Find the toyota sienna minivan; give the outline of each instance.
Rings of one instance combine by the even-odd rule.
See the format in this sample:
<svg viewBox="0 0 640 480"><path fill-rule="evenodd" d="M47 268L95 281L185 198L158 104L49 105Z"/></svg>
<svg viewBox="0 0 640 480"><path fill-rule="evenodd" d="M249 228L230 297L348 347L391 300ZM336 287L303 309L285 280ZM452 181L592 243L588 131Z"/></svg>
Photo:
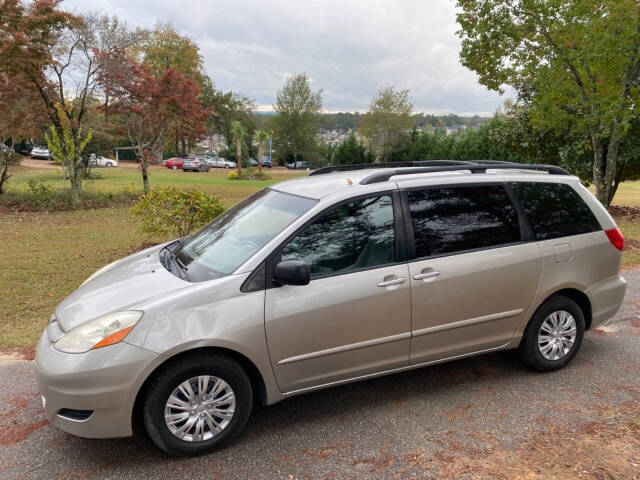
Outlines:
<svg viewBox="0 0 640 480"><path fill-rule="evenodd" d="M540 371L554 371L568 364L578 352L585 332L615 315L623 299L627 282L618 274L624 241L611 216L575 178L559 167L490 162L435 161L388 165L325 167L307 177L278 183L245 199L193 235L144 250L99 269L57 307L40 339L34 363L47 417L57 428L85 438L127 437L141 424L159 448L176 455L193 455L208 452L229 442L243 430L255 401L268 405L300 393L493 351L518 348L523 362Z"/></svg>

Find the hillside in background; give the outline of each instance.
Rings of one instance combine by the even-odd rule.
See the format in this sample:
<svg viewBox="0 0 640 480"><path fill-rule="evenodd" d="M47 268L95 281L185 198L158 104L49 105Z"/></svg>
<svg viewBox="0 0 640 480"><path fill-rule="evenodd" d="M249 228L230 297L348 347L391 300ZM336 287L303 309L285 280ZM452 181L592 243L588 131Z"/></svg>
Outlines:
<svg viewBox="0 0 640 480"><path fill-rule="evenodd" d="M416 128L420 130L426 129L439 128L455 130L465 127L476 127L490 120L490 117L470 116L461 116L453 114L442 115L438 115L418 113L413 116ZM319 114L319 128L330 131L334 130L346 132L356 129L361 119L363 114L356 112L341 112L337 113L323 113ZM268 118L273 116L274 112L269 112L254 112L259 126L264 126Z"/></svg>

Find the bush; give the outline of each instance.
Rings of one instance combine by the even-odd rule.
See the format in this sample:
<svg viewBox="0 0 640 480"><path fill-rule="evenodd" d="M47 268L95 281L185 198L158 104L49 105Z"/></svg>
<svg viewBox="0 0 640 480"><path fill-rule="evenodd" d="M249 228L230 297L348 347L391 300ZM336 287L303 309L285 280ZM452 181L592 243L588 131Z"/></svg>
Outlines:
<svg viewBox="0 0 640 480"><path fill-rule="evenodd" d="M260 181L269 180L273 177L265 173L258 173L254 168L249 168L244 170L241 176L239 177L236 171L231 171L228 176L228 180L258 180Z"/></svg>
<svg viewBox="0 0 640 480"><path fill-rule="evenodd" d="M132 217L141 223L141 231L149 236L156 235L165 236L169 234L174 234L178 236L185 236L198 229L222 213L224 209L222 202L215 196L211 196L194 188L180 190L174 187L155 188L139 199L132 208Z"/></svg>
<svg viewBox="0 0 640 480"><path fill-rule="evenodd" d="M79 209L85 209L104 208L130 205L142 195L142 191L131 189L125 189L119 192L85 191L81 192L79 204L74 205L72 199L72 193L70 189L55 189L50 185L33 179L28 182L29 191L15 190L9 190L0 196L0 210L5 209L17 212L60 211Z"/></svg>

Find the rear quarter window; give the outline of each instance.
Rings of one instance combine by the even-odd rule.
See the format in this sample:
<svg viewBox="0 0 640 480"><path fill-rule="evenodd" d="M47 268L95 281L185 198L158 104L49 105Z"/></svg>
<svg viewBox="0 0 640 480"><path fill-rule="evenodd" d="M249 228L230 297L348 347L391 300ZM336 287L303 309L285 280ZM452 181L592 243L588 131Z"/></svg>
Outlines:
<svg viewBox="0 0 640 480"><path fill-rule="evenodd" d="M544 240L587 233L601 230L601 226L591 210L577 192L570 186L565 184L525 182L513 182L509 186L514 190L535 234L536 240Z"/></svg>
<svg viewBox="0 0 640 480"><path fill-rule="evenodd" d="M499 185L481 185L479 186L441 187L407 191L407 196L414 233L416 254L417 258L448 254L476 249L491 248L520 241L521 237L517 212L503 186Z"/></svg>

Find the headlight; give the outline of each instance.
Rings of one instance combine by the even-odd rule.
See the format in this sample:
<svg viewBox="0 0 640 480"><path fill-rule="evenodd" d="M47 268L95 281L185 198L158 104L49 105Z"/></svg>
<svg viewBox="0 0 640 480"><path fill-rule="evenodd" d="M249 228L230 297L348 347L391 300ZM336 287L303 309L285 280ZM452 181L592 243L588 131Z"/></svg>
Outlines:
<svg viewBox="0 0 640 480"><path fill-rule="evenodd" d="M111 269L117 262L118 261L116 261L102 267L89 276L80 286L82 286L99 275Z"/></svg>
<svg viewBox="0 0 640 480"><path fill-rule="evenodd" d="M143 315L143 311L122 311L107 314L90 321L71 330L67 333L55 343L55 348L63 352L70 353L83 353L91 350L118 343L123 340L140 319Z"/></svg>

